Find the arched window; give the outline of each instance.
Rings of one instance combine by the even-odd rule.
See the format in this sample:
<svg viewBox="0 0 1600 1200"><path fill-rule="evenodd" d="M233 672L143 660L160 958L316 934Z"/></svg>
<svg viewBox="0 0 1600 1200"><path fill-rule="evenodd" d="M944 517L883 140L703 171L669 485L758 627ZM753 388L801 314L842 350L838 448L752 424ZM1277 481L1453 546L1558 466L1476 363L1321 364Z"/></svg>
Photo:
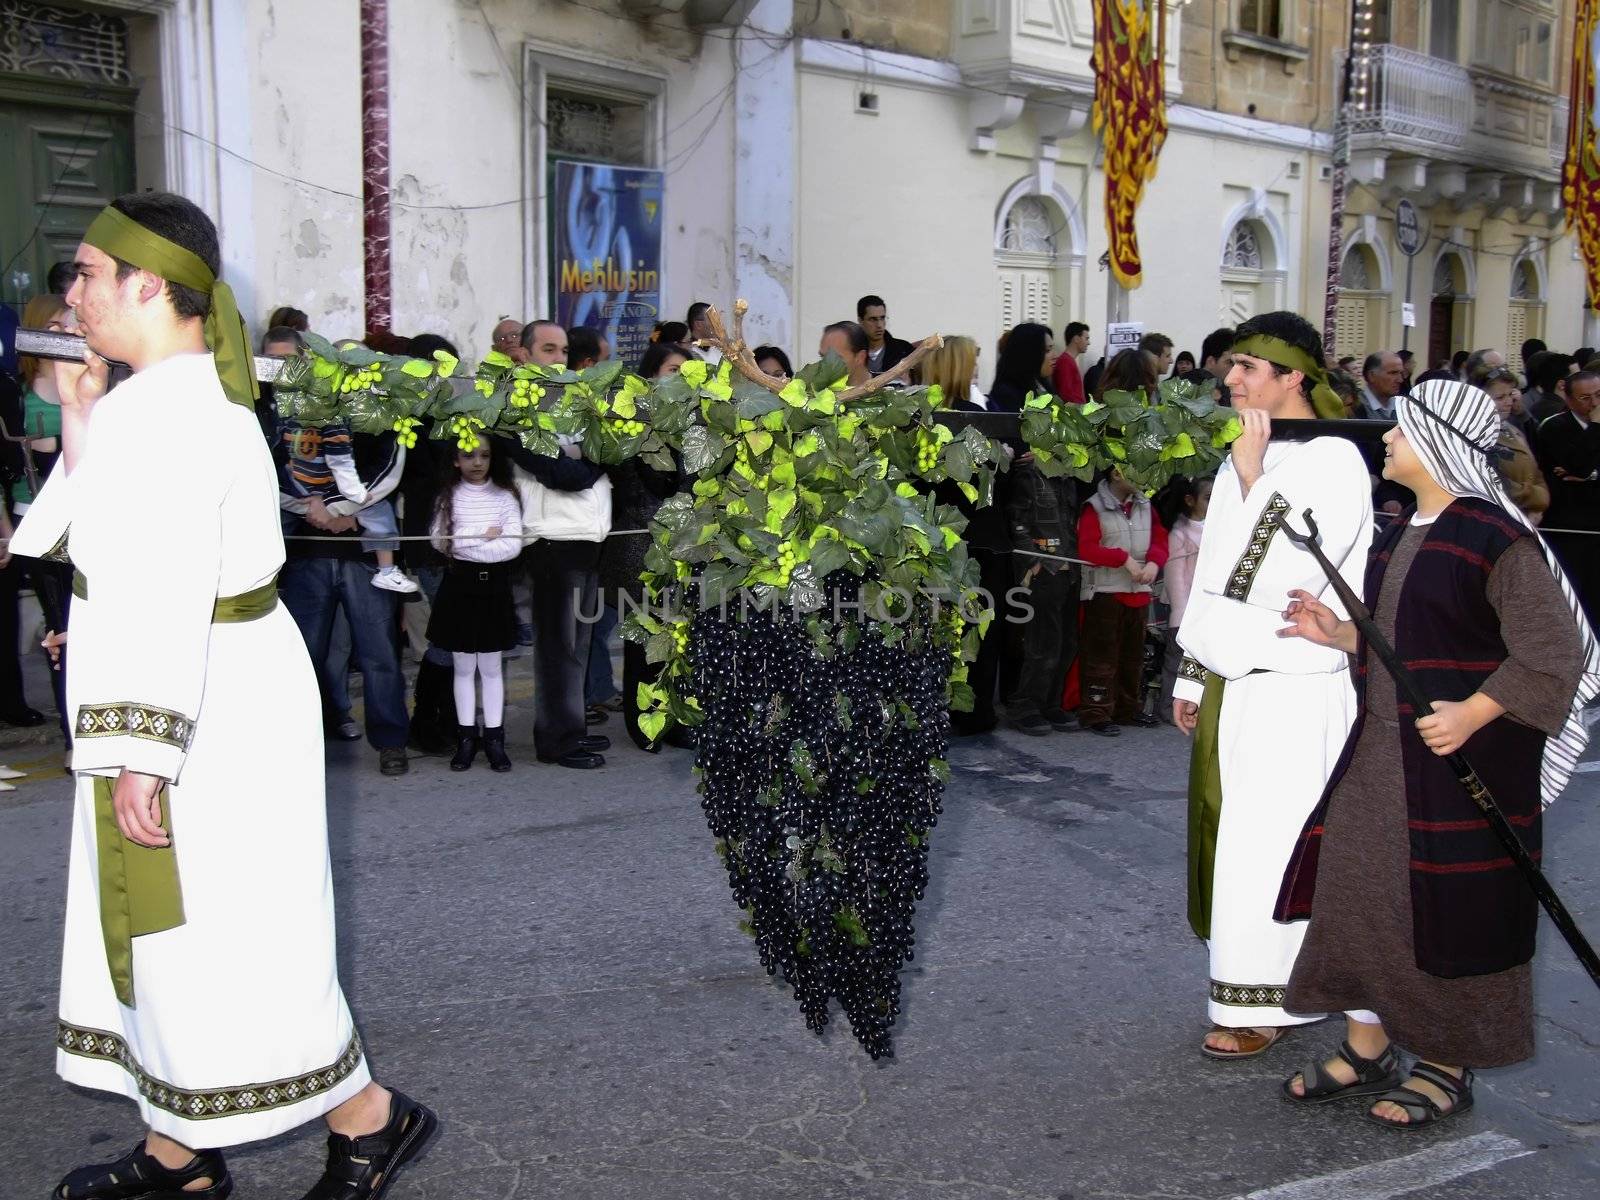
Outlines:
<svg viewBox="0 0 1600 1200"><path fill-rule="evenodd" d="M1267 219L1249 215L1240 215L1228 229L1222 244L1220 267L1221 290L1219 314L1220 323L1234 325L1260 312L1283 308L1287 273L1279 268L1280 254L1277 235Z"/></svg>
<svg viewBox="0 0 1600 1200"><path fill-rule="evenodd" d="M1372 254L1370 250L1361 245L1351 245L1345 252L1340 275L1340 289L1348 291L1368 291L1373 289L1373 277L1375 273L1371 267Z"/></svg>
<svg viewBox="0 0 1600 1200"><path fill-rule="evenodd" d="M1383 287L1384 275L1383 268L1372 246L1363 241L1355 241L1348 245L1342 261L1335 322L1335 354L1339 357L1349 355L1364 356L1388 343L1388 297Z"/></svg>
<svg viewBox="0 0 1600 1200"><path fill-rule="evenodd" d="M1056 235L1049 206L1043 198L1036 196L1025 196L1018 199L1006 215L1000 249L1011 252L1046 255L1054 259L1056 252Z"/></svg>
<svg viewBox="0 0 1600 1200"><path fill-rule="evenodd" d="M1261 270L1264 266L1261 244L1262 240L1258 233L1256 223L1249 221L1239 221L1230 233L1221 264L1225 268L1244 270Z"/></svg>
<svg viewBox="0 0 1600 1200"><path fill-rule="evenodd" d="M1524 369L1520 359L1520 347L1526 339L1543 337L1545 308L1543 277L1540 266L1530 254L1525 254L1513 263L1507 309L1506 352L1513 369Z"/></svg>
<svg viewBox="0 0 1600 1200"><path fill-rule="evenodd" d="M1539 301L1541 297L1538 275L1531 261L1527 257L1517 261L1512 272L1510 299L1517 301Z"/></svg>
<svg viewBox="0 0 1600 1200"><path fill-rule="evenodd" d="M1440 251L1434 263L1430 292L1426 335L1427 365L1431 367L1450 360L1457 350L1470 347L1474 324L1473 290L1475 277L1470 261L1470 251L1456 244L1449 244Z"/></svg>
<svg viewBox="0 0 1600 1200"><path fill-rule="evenodd" d="M1036 179L1032 175L1016 182L1003 197L997 212L994 245L997 278L998 332L1024 322L1035 322L1057 330L1082 313L1073 306L1081 304L1083 228L1070 196L1059 188L1040 194Z"/></svg>
<svg viewBox="0 0 1600 1200"><path fill-rule="evenodd" d="M1441 256L1435 265L1432 289L1432 295L1437 298L1453 298L1456 293L1455 274L1451 260L1447 257Z"/></svg>

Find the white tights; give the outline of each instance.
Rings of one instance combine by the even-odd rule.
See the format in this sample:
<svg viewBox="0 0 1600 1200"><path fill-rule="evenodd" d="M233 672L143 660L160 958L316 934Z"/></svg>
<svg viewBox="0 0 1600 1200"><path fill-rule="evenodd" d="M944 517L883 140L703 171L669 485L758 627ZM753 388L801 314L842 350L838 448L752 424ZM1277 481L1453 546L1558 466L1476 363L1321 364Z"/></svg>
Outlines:
<svg viewBox="0 0 1600 1200"><path fill-rule="evenodd" d="M503 726L504 690L501 651L474 654L457 652L452 654L454 671L453 690L458 724L464 727L475 726L477 713L475 676L481 678L482 702L485 729L495 729Z"/></svg>

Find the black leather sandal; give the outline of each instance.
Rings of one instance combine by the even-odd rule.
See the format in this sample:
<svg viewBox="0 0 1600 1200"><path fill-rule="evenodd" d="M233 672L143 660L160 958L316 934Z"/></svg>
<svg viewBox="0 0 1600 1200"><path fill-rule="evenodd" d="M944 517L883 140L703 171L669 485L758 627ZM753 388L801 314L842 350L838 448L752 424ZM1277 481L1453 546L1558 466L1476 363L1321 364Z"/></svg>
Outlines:
<svg viewBox="0 0 1600 1200"><path fill-rule="evenodd" d="M55 1200L225 1200L233 1192L233 1182L221 1153L216 1150L200 1150L189 1163L179 1169L168 1168L147 1153L142 1140L131 1152L115 1162L81 1167L69 1173L52 1194ZM208 1179L211 1185L197 1190L184 1190L186 1185Z"/></svg>
<svg viewBox="0 0 1600 1200"><path fill-rule="evenodd" d="M327 1167L317 1183L302 1200L379 1200L403 1166L417 1157L437 1129L438 1118L430 1109L391 1089L390 1118L382 1130L356 1138L330 1133Z"/></svg>
<svg viewBox="0 0 1600 1200"><path fill-rule="evenodd" d="M1472 1091L1473 1072L1465 1070L1460 1078L1428 1063L1418 1062L1411 1071L1411 1078L1423 1081L1437 1087L1452 1104L1448 1109L1441 1108L1434 1099L1410 1087L1399 1086L1378 1097L1376 1103L1389 1102L1401 1107L1407 1113L1408 1121L1400 1122L1379 1117L1370 1109L1366 1114L1366 1120L1392 1129L1409 1130L1421 1128L1469 1110L1474 1102Z"/></svg>
<svg viewBox="0 0 1600 1200"><path fill-rule="evenodd" d="M1349 1084L1343 1083L1330 1073L1320 1061L1308 1064L1302 1072L1284 1081L1283 1090L1285 1097L1294 1103L1320 1104L1339 1099L1375 1095L1389 1091L1401 1083L1398 1060L1392 1045L1387 1046L1373 1059L1364 1058L1355 1052L1349 1042L1344 1041L1335 1055L1355 1072L1356 1080ZM1302 1079L1303 1094L1296 1094L1291 1087L1295 1078Z"/></svg>

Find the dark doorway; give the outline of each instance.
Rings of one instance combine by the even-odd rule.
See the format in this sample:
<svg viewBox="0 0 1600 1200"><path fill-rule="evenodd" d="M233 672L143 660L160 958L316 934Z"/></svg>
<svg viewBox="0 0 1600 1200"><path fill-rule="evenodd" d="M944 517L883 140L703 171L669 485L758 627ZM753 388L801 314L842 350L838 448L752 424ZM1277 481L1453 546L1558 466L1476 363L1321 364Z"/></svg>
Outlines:
<svg viewBox="0 0 1600 1200"><path fill-rule="evenodd" d="M1455 300L1454 295L1439 295L1432 298L1430 307L1427 367L1432 369L1442 362L1447 364L1451 358L1454 344L1453 323Z"/></svg>

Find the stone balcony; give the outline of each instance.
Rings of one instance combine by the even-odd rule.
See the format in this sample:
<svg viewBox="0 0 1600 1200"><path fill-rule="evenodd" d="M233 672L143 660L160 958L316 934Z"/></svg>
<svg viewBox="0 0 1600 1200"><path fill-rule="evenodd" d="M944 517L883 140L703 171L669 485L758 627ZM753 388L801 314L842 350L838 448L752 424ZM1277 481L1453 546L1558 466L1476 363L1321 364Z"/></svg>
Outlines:
<svg viewBox="0 0 1600 1200"><path fill-rule="evenodd" d="M1516 211L1525 219L1560 212L1559 170L1564 151L1565 121L1562 98L1486 70L1462 66L1395 45L1374 46L1365 65L1352 76L1351 172L1359 182L1429 202L1448 201L1462 209L1481 204L1496 210Z"/></svg>
<svg viewBox="0 0 1600 1200"><path fill-rule="evenodd" d="M1080 131L1088 121L1095 87L1092 57L1094 41L1093 0L952 0L951 57L972 92L968 111L972 150L985 153L995 150L997 132L1018 124L1026 114L1037 145L1035 154L1041 191L1048 191L1060 144ZM1181 33L1181 0L1161 0L1167 11L1166 83L1169 100L1182 93L1177 64Z"/></svg>

